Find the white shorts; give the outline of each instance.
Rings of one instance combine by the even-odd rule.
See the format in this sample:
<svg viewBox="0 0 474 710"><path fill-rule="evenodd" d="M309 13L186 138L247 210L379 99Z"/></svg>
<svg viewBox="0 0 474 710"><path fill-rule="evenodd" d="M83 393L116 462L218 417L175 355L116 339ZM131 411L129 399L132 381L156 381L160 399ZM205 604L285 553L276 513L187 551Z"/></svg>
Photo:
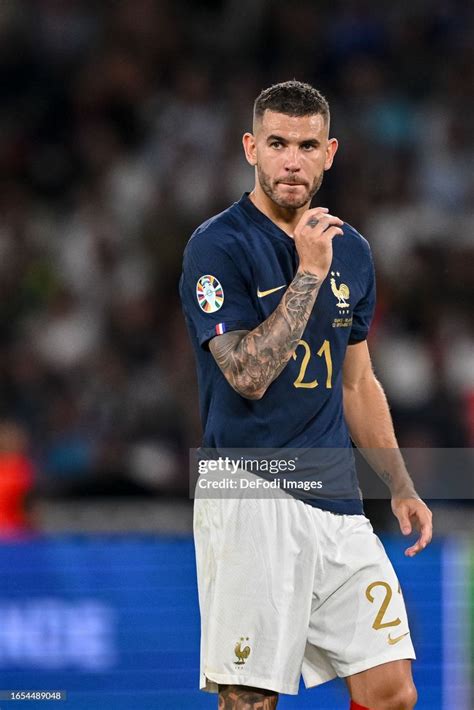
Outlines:
<svg viewBox="0 0 474 710"><path fill-rule="evenodd" d="M201 622L201 651L200 688L217 693L218 684L235 684L268 689L280 693L297 694L301 674L306 687L312 687L337 677L346 677L390 661L415 658L404 602L397 577L380 541L373 531L369 521L364 515L339 515L315 508L280 492L279 497L253 498L195 498L194 527Z"/></svg>

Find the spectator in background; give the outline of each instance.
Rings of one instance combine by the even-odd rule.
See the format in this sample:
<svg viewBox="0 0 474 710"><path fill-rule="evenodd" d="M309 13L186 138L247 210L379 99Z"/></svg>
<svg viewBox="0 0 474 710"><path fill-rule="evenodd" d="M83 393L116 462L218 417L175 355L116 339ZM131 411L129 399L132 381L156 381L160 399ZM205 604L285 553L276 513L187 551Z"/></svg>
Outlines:
<svg viewBox="0 0 474 710"><path fill-rule="evenodd" d="M24 533L32 529L32 522L27 511L27 496L33 487L35 476L33 464L28 453L28 438L23 428L12 421L2 420L0 424L0 538L5 538Z"/></svg>

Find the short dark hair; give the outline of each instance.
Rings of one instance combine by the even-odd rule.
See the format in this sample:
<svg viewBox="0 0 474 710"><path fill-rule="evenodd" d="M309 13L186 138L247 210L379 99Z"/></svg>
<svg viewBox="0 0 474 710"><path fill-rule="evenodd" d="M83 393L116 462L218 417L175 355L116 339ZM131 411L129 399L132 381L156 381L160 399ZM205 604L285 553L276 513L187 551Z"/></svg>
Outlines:
<svg viewBox="0 0 474 710"><path fill-rule="evenodd" d="M296 80L291 80L273 85L261 92L255 101L253 114L254 122L263 117L264 112L268 110L292 116L305 116L319 114L323 116L325 123L329 123L330 111L328 101L319 91L310 85Z"/></svg>

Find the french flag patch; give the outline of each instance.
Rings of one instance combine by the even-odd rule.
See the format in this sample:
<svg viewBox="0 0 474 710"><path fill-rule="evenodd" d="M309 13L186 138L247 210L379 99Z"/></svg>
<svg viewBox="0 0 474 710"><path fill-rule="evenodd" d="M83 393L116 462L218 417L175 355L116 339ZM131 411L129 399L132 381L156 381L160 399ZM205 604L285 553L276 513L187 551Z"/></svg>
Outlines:
<svg viewBox="0 0 474 710"><path fill-rule="evenodd" d="M220 323L215 326L215 331L217 335L219 335L225 333L227 329L225 323Z"/></svg>

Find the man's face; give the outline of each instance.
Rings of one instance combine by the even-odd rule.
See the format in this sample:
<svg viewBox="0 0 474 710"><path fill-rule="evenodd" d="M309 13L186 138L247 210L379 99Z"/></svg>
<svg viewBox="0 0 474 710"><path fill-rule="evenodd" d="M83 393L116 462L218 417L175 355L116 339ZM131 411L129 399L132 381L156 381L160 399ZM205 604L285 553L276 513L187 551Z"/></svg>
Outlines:
<svg viewBox="0 0 474 710"><path fill-rule="evenodd" d="M337 140L328 138L328 127L320 114L296 117L267 110L254 128L255 134L244 134L244 144L247 160L256 167L258 181L263 193L281 208L298 209L309 203L322 184L324 171L331 167L334 154L337 148Z"/></svg>

